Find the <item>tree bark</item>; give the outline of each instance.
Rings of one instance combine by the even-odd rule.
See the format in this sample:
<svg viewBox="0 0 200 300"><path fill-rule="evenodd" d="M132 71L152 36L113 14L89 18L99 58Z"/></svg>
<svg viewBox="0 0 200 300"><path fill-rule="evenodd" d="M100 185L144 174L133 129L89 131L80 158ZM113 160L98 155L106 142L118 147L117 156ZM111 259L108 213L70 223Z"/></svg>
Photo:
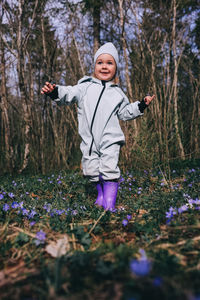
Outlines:
<svg viewBox="0 0 200 300"><path fill-rule="evenodd" d="M173 0L173 24L172 35L173 51L174 71L173 86L174 106L174 124L176 132L177 142L178 140L178 145L180 153L181 159L185 159L185 155L183 146L180 133L179 126L178 106L178 66L176 46L176 0Z"/></svg>
<svg viewBox="0 0 200 300"><path fill-rule="evenodd" d="M100 45L100 14L101 2L100 0L100 4L97 0L95 5L94 5L92 14L93 20L93 30L94 48L94 55L98 49Z"/></svg>

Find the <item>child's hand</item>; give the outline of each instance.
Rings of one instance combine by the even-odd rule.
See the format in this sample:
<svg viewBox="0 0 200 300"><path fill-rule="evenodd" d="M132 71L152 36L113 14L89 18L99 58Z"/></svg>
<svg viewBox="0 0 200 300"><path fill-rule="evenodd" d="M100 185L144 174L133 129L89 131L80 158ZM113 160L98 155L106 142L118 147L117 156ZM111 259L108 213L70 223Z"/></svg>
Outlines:
<svg viewBox="0 0 200 300"><path fill-rule="evenodd" d="M146 96L144 99L145 104L148 105L152 102L151 101L155 98L155 95L151 96Z"/></svg>
<svg viewBox="0 0 200 300"><path fill-rule="evenodd" d="M41 94L48 94L52 92L56 86L55 84L52 84L48 82L46 82L41 91Z"/></svg>

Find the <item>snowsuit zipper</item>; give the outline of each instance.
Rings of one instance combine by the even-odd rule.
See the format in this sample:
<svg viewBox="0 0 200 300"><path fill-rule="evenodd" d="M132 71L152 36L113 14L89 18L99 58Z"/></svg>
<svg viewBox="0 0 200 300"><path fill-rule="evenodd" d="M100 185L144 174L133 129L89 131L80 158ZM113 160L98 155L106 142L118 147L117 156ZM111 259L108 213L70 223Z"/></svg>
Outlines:
<svg viewBox="0 0 200 300"><path fill-rule="evenodd" d="M92 140L89 150L89 156L91 156L92 148L94 141L94 137L92 131L92 129L93 125L97 110L98 106L100 102L100 100L102 96L106 86L105 83L107 82L103 81L102 82L103 88L99 96L99 98L96 105L92 119L91 123L90 130L92 136Z"/></svg>

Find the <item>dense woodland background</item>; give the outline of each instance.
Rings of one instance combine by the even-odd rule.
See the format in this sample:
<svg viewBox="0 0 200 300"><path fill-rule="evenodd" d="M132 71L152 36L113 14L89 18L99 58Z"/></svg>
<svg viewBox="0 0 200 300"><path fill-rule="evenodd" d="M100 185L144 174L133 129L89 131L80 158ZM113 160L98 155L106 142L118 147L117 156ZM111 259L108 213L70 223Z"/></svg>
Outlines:
<svg viewBox="0 0 200 300"><path fill-rule="evenodd" d="M79 148L80 140L77 129L76 106L57 107L49 98L40 94L41 88L46 80L66 85L74 85L84 75L90 75L93 70L93 55L97 48L105 42L112 41L118 49L120 56L119 83L131 101L140 100L148 93L156 95L156 99L142 118L121 124L126 135L127 144L122 148L120 163L121 168L150 167L161 161L166 163L176 159L199 158L200 148L200 115L199 92L200 81L199 76L200 62L200 8L198 0L173 0L169 1L155 0L111 0L54 1L48 0L0 0L0 64L0 175L7 173L36 172L46 173L56 169L79 168L81 155Z"/></svg>

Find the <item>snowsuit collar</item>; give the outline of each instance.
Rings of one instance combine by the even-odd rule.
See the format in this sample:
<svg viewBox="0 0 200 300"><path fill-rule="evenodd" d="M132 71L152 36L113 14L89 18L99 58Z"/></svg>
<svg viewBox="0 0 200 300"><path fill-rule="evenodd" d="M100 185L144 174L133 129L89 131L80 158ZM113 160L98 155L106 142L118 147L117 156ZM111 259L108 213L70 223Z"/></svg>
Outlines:
<svg viewBox="0 0 200 300"><path fill-rule="evenodd" d="M89 82L98 84L102 85L102 81L92 76L85 76L79 80L78 83L79 84L85 82ZM117 84L116 84L112 81L107 81L105 82L104 80L106 87L111 86L111 87L118 86Z"/></svg>

